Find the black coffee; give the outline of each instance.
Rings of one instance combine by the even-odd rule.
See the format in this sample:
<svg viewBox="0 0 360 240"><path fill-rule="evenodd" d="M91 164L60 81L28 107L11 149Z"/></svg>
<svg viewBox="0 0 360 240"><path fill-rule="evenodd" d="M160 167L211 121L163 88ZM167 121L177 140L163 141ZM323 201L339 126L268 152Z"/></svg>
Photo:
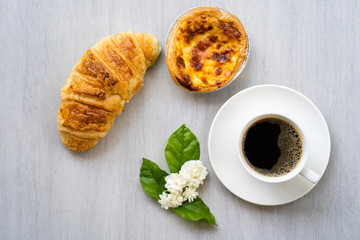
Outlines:
<svg viewBox="0 0 360 240"><path fill-rule="evenodd" d="M259 173L266 176L276 177L284 175L288 173L293 169L294 169L301 158L302 154L302 147L303 145L301 136L296 128L288 122L278 118L273 117L269 118L263 118L253 123L247 130L242 141L242 149L249 166Z"/></svg>

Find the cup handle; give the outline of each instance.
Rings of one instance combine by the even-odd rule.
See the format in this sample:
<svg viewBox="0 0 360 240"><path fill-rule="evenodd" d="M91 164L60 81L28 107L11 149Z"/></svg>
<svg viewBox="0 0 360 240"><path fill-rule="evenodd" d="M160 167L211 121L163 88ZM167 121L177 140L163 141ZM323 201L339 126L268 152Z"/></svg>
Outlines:
<svg viewBox="0 0 360 240"><path fill-rule="evenodd" d="M304 168L300 173L305 179L306 177L306 179L314 184L316 184L319 180L320 178L318 174L311 170L310 169Z"/></svg>

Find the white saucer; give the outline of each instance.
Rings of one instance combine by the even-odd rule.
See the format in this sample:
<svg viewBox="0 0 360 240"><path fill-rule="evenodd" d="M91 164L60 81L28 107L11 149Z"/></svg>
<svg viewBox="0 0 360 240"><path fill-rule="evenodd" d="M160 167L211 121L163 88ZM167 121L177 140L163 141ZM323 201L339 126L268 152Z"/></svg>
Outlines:
<svg viewBox="0 0 360 240"><path fill-rule="evenodd" d="M307 138L309 148L308 157L309 157L305 167L309 168L318 173L321 178L324 173L329 160L331 143L329 131L326 122L318 108L305 96L294 90L286 87L275 85L260 85L243 90L236 94L227 101L220 109L216 115L210 128L208 145L210 160L213 168L217 176L227 189L237 196L251 203L268 206L285 204L298 199L310 191L315 185L311 183L299 175L288 181L281 183L265 183L253 177L245 170L240 162L237 152L237 147L241 130L248 121L257 115L266 112L287 113L288 116L302 123L302 129Z"/></svg>

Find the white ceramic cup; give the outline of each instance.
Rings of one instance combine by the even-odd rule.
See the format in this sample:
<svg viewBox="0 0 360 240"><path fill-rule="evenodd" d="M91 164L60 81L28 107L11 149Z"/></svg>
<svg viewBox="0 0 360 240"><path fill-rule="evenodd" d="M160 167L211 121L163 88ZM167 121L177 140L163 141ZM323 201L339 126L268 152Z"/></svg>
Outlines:
<svg viewBox="0 0 360 240"><path fill-rule="evenodd" d="M318 182L320 178L319 175L310 169L306 168L305 167L308 157L308 148L307 141L306 137L300 127L294 121L283 115L270 113L271 114L262 114L254 118L248 122L242 130L240 136L238 143L238 154L241 162L243 166L247 171L250 174L254 177L262 181L270 183L278 183L290 180L299 174L314 184ZM266 176L261 174L248 165L250 164L246 158L243 148L243 140L248 129L252 124L259 120L265 118L275 118L279 119L284 120L294 126L300 134L302 139L302 153L301 158L298 162L296 166L288 173L280 176L275 177L271 176Z"/></svg>

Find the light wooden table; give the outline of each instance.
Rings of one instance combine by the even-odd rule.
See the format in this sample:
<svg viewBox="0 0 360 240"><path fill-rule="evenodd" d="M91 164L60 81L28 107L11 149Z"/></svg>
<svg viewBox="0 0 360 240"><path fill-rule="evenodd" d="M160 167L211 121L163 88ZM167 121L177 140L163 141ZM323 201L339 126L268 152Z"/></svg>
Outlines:
<svg viewBox="0 0 360 240"><path fill-rule="evenodd" d="M358 1L250 1L234 0L213 2L205 1L44 1L2 0L0 4L0 137L0 239L358 239L360 232L359 124L360 88L360 5ZM107 136L93 150L78 154L68 151L61 143L56 125L57 110L60 104L60 89L64 84L72 68L85 51L103 37L123 31L148 32L158 37L163 48L168 28L179 14L192 7L209 4L227 9L241 19L248 32L252 47L249 62L243 73L229 87L211 94L189 94L173 84L166 69L164 50L154 67L147 72L143 89L126 106L126 111L117 119ZM214 173L209 161L207 143L210 124L221 105L234 94L248 87L267 83L285 85L303 93L318 106L328 123L332 139L332 151L328 168L320 182L309 194L292 203L276 207L265 207L253 205L238 198L225 189ZM201 158L209 170L209 176L200 194L215 216L219 227L211 227L205 222L192 222L182 219L172 212L161 209L155 201L144 193L139 182L139 173L142 157L147 157L167 169L163 151L169 135L184 123L198 136L201 146Z"/></svg>

